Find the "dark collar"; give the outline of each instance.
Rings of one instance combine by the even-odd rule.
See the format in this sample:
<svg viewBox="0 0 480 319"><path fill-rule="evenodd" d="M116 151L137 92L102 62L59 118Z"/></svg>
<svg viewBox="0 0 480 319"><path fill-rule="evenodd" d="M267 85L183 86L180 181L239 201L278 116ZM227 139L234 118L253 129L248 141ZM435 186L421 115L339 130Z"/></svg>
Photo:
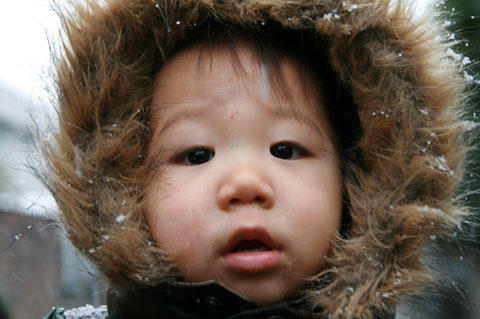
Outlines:
<svg viewBox="0 0 480 319"><path fill-rule="evenodd" d="M314 318L312 313L301 300L286 301L272 306L262 307L230 290L218 282L214 281L198 283L175 282L163 284L153 287L145 287L122 290L110 288L108 292L107 303L109 319L123 319L140 318L145 319L176 318L180 319L215 318L243 319L252 318Z"/></svg>

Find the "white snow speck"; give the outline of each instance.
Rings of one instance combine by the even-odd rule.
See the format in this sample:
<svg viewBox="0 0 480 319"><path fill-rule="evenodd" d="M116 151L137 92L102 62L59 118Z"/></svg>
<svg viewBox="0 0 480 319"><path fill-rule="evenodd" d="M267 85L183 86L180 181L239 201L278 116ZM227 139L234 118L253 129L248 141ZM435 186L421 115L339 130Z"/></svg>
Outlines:
<svg viewBox="0 0 480 319"><path fill-rule="evenodd" d="M105 305L95 308L91 305L85 305L87 306L66 310L65 313L66 319L107 319L108 313L107 314L107 309Z"/></svg>
<svg viewBox="0 0 480 319"><path fill-rule="evenodd" d="M475 79L475 77L470 74L466 71L463 72L464 78L468 81L474 81Z"/></svg>
<svg viewBox="0 0 480 319"><path fill-rule="evenodd" d="M472 63L472 61L469 57L465 56L464 55L462 62L462 66L464 66ZM468 43L466 43L466 46L468 46Z"/></svg>
<svg viewBox="0 0 480 319"><path fill-rule="evenodd" d="M327 13L329 14L325 14L323 17L323 19L330 21L331 21L333 14L331 13Z"/></svg>
<svg viewBox="0 0 480 319"><path fill-rule="evenodd" d="M463 56L460 54L454 51L453 49L449 48L446 51L447 55L457 61L461 61L463 60ZM454 39L455 38L453 34L450 37L450 39Z"/></svg>
<svg viewBox="0 0 480 319"><path fill-rule="evenodd" d="M358 9L358 5L356 4L352 4L348 7L347 11L349 12L353 12L351 11Z"/></svg>
<svg viewBox="0 0 480 319"><path fill-rule="evenodd" d="M116 222L121 223L119 222L123 222L126 218L126 216L122 214L120 214L120 215L116 217Z"/></svg>
<svg viewBox="0 0 480 319"><path fill-rule="evenodd" d="M81 162L81 158L80 151L77 147L74 147L74 160L76 172L77 177L78 176L82 176Z"/></svg>
<svg viewBox="0 0 480 319"><path fill-rule="evenodd" d="M429 113L430 112L426 109L421 109L420 112L424 115L428 115Z"/></svg>
<svg viewBox="0 0 480 319"><path fill-rule="evenodd" d="M446 214L441 209L437 208L433 208L427 205L424 206L416 209L420 212L424 212L433 213L438 215L442 215Z"/></svg>

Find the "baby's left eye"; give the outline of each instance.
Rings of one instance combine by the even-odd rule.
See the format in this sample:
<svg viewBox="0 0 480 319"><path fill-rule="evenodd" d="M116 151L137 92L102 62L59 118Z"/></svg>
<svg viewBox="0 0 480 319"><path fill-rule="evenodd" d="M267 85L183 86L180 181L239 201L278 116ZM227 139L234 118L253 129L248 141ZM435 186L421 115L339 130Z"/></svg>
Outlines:
<svg viewBox="0 0 480 319"><path fill-rule="evenodd" d="M312 154L304 148L296 144L288 142L282 142L274 145L269 149L272 155L278 158L286 160L292 160L304 157L308 157Z"/></svg>
<svg viewBox="0 0 480 319"><path fill-rule="evenodd" d="M173 161L178 164L182 164L190 166L203 164L209 161L214 157L215 153L207 148L201 147L194 147L194 148L186 150L175 156Z"/></svg>

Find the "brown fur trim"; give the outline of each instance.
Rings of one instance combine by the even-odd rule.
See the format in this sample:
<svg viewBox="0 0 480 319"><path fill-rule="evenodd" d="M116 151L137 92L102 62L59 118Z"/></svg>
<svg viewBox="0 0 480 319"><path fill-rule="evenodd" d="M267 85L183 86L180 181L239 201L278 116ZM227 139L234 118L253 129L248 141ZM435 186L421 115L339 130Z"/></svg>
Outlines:
<svg viewBox="0 0 480 319"><path fill-rule="evenodd" d="M260 29L265 21L276 21L286 28L314 30L328 42L330 61L344 87L349 89L356 105L363 133L354 147L354 155L345 161L344 182L349 199L352 224L348 238L338 238L333 246L328 268L313 279L313 289L306 293L315 306L319 306L333 318L371 318L374 309L389 309L404 295L418 291L431 277L421 259L421 249L435 236L447 234L460 223L466 212L451 200L463 176L466 147L462 139L464 132L458 114L463 101L464 80L459 74L458 64L445 52L449 45L437 23L413 17L408 8L400 2L366 0L348 1L320 0L225 0L221 1L165 0L106 0L103 5L90 0L86 4L60 9L63 28L63 48L55 58L59 127L54 141L44 146L47 168L41 176L59 204L62 222L72 243L93 261L113 284L126 286L152 284L175 278L176 274L166 255L153 243L143 215L142 196L154 170L161 174L161 163L148 163L143 159L149 143L148 117L154 77L177 44L189 36L197 26L210 20Z"/></svg>

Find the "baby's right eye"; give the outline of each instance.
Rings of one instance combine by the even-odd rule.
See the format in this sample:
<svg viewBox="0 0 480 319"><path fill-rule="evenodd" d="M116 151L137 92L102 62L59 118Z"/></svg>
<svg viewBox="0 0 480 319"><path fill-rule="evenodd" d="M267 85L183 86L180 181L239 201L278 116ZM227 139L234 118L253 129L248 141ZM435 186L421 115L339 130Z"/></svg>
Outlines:
<svg viewBox="0 0 480 319"><path fill-rule="evenodd" d="M193 165L200 165L205 163L211 160L215 156L214 152L206 148L196 147L182 152L176 156L173 161L178 164Z"/></svg>

